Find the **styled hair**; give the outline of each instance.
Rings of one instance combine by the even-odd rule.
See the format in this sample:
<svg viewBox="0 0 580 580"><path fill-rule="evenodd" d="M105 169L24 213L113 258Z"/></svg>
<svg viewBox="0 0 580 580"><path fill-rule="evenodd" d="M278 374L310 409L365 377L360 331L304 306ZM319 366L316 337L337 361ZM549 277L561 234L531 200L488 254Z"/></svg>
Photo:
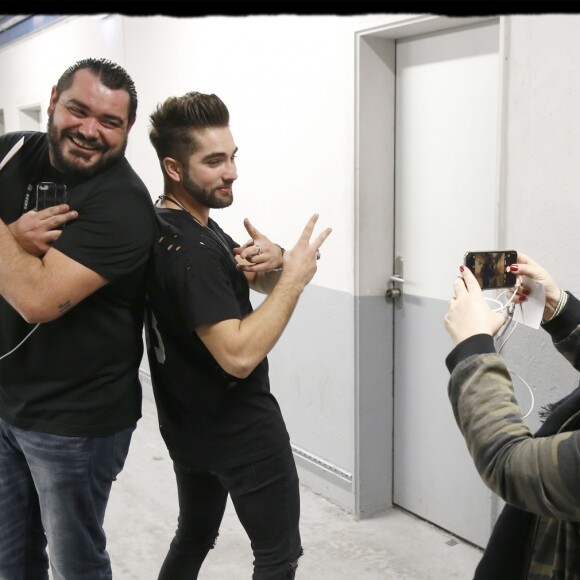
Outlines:
<svg viewBox="0 0 580 580"><path fill-rule="evenodd" d="M117 64L105 58L85 58L70 66L60 77L56 85L56 95L58 99L63 92L71 87L73 83L75 75L77 71L86 69L90 71L99 78L100 82L106 87L112 90L123 90L127 92L130 98L128 117L129 124L135 122L138 102L137 94L134 82L124 68Z"/></svg>
<svg viewBox="0 0 580 580"><path fill-rule="evenodd" d="M229 111L221 99L214 94L206 94L198 92L189 92L180 97L173 96L166 99L163 103L159 104L150 116L149 138L163 167L162 160L167 157L171 157L186 167L188 158L198 149L199 145L194 132L215 127L227 127L229 123Z"/></svg>

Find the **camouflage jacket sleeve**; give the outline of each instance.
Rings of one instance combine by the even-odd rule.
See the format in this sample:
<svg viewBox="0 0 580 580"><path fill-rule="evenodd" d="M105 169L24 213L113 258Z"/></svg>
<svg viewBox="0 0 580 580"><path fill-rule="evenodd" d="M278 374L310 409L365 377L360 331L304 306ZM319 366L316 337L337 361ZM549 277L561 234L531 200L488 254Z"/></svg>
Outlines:
<svg viewBox="0 0 580 580"><path fill-rule="evenodd" d="M542 326L551 335L554 345L563 356L578 370L580 370L580 301L568 292L568 299L565 307L561 314L551 321Z"/></svg>
<svg viewBox="0 0 580 580"><path fill-rule="evenodd" d="M451 374L448 386L448 392L455 418L479 473L486 485L507 502L530 512L563 520L580 520L580 487L578 479L580 464L580 426L577 422L574 430L543 438L534 438L523 419L522 414L513 394L512 382L503 357L495 352L493 337L484 334L474 336L457 345L447 358L446 363ZM565 308L555 320L545 325L559 351L577 368L580 357L580 302L570 295Z"/></svg>

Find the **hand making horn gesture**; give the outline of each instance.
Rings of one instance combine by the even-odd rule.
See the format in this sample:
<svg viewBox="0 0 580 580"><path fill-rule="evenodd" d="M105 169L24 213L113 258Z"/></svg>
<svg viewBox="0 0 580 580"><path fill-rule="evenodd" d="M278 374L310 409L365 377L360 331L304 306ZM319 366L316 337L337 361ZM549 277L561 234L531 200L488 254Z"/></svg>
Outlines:
<svg viewBox="0 0 580 580"><path fill-rule="evenodd" d="M234 249L234 253L246 262L237 264L238 269L247 272L266 272L278 269L282 266L282 262L284 250L278 245L272 242L256 228L251 224L248 218L244 218L244 225L248 233L252 238L243 245Z"/></svg>

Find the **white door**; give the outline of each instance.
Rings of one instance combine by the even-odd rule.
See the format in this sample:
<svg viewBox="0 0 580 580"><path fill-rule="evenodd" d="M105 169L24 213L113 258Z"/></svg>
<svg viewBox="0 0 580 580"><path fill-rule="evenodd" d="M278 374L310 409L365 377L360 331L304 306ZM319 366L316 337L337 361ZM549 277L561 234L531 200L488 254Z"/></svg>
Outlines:
<svg viewBox="0 0 580 580"><path fill-rule="evenodd" d="M402 297L396 300L394 323L394 503L475 544L484 546L489 536L493 509L492 495L479 478L454 420L447 395L448 372L443 361L453 346L442 322L465 251L495 249L498 176L499 24L494 20L487 23L399 40L396 47L395 236L395 256L402 257Z"/></svg>

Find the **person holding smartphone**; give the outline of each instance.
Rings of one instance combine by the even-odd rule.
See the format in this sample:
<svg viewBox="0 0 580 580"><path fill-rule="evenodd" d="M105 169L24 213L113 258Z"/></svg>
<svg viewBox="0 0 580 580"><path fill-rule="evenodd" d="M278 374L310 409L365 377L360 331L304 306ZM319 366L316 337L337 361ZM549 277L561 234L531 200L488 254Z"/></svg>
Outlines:
<svg viewBox="0 0 580 580"><path fill-rule="evenodd" d="M53 580L103 580L113 578L103 525L111 484L123 467L135 426L141 415L141 389L138 372L143 352L142 334L145 276L156 227L151 195L125 157L128 135L136 119L137 95L133 81L123 68L109 60L89 58L74 63L61 75L49 98L47 132L15 132L0 136L0 440L0 578L47 580L49 564ZM66 185L68 203L36 211L35 190L40 183Z"/></svg>
<svg viewBox="0 0 580 580"><path fill-rule="evenodd" d="M503 357L496 352L493 338L505 322L504 315L493 311L484 299L480 285L469 268L460 266L461 273L454 283L454 295L445 318L445 326L456 345L445 360L450 373L448 391L455 418L464 437L477 469L486 485L507 503L496 524L483 556L475 572L474 580L555 579L569 580L579 578L580 559L580 387L550 407L551 411L535 436L528 428L513 394L513 385ZM543 284L546 299L542 322L543 329L550 334L555 347L576 369L580 371L580 302L574 295L561 289L546 270L526 255L518 253L518 262L508 267L510 271ZM525 301L531 289L523 283L517 288L515 301Z"/></svg>

